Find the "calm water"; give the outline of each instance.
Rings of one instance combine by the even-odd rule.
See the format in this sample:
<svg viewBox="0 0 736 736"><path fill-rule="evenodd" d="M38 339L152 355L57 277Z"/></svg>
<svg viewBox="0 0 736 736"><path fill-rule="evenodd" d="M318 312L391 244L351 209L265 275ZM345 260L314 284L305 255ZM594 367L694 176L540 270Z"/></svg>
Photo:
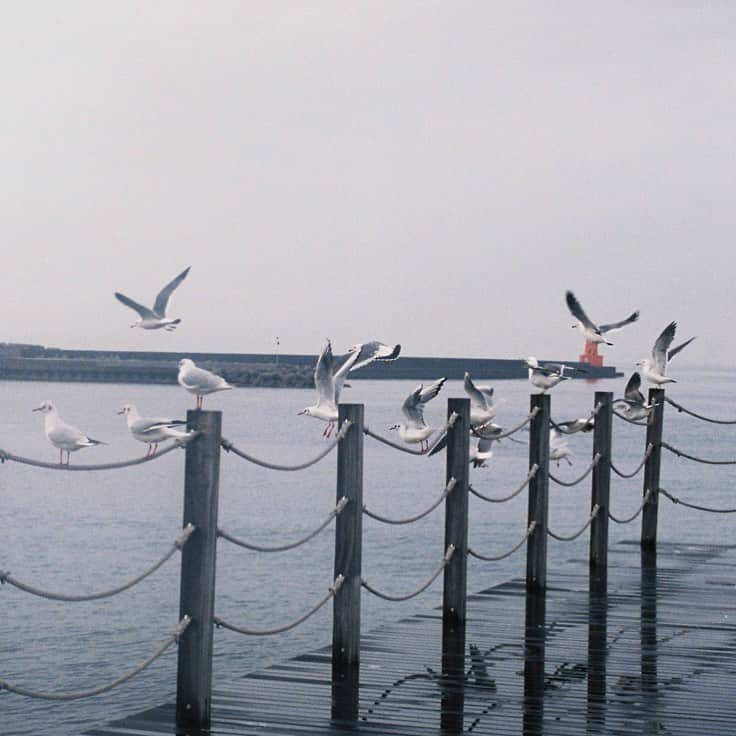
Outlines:
<svg viewBox="0 0 736 736"><path fill-rule="evenodd" d="M0 566L21 580L55 592L89 592L112 587L145 569L168 549L182 525L183 454L180 450L145 466L102 473L62 473L9 463L0 466L0 526L3 538ZM150 655L171 632L178 618L178 555L154 575L130 591L103 601L76 604L45 601L6 585L0 588L3 628L0 640L0 677L35 690L81 690L110 681ZM77 452L72 462L103 462L140 455L142 446L129 436L119 407L134 402L144 414L181 416L192 403L179 387L21 383L0 383L0 406L4 407L0 446L18 454L54 461L58 454L44 438L41 418L30 410L45 398L54 401L63 417L110 445ZM216 614L235 624L257 629L290 621L319 600L332 580L332 527L307 546L282 554L255 554L221 541L218 553ZM299 474L268 471L229 455L223 455L219 515L221 528L256 542L274 544L298 538L322 522L335 503L335 454ZM321 423L295 414L314 399L312 390L241 389L206 400L206 408L223 410L223 434L253 455L288 463L311 457L324 446ZM147 671L106 695L65 704L32 700L1 692L2 734L72 735L105 721L174 699L176 656L174 648ZM398 593L412 591L434 570L443 553L443 514L440 508L426 519L405 528L364 520L364 578L383 591ZM366 439L365 503L376 511L395 517L412 515L428 506L443 490L444 456L417 459ZM252 638L217 629L215 635L215 684L330 642L332 609L329 605L302 626L278 637ZM697 465L663 451L662 486L676 494L717 506L734 506L733 469ZM524 534L527 498L523 494L508 504L490 505L472 497L470 545L487 555L505 551ZM669 393L675 400L705 414L727 418L736 417L736 381L731 373L677 370L680 381ZM666 408L665 440L702 457L736 457L736 427L709 425ZM660 500L660 539L728 542L734 539L734 520L728 516L699 514ZM417 382L354 381L344 400L366 403L366 424L382 432L399 418L399 405ZM491 467L472 471L471 480L478 489L497 496L512 490L527 474L528 447L507 441L497 445ZM551 486L550 528L562 533L578 530L590 506L588 484L571 488ZM560 420L585 415L592 406L594 389L622 392L625 379L589 384L571 381L552 392L553 417ZM392 605L363 592L363 630L439 604L442 584L438 582L411 602ZM498 564L469 560L469 591L474 591L524 573L524 551ZM643 455L645 430L614 419L614 462L623 470L633 469ZM510 427L523 419L529 407L529 387L525 381L498 382L499 422ZM632 514L641 500L641 477L630 480L612 479L612 512L620 516ZM587 555L587 535L572 543L549 542L550 582L567 559ZM574 467L553 469L560 478L572 478L588 465L592 436L574 435L569 442L576 455ZM463 395L460 382L450 382L426 411L429 422L443 424L446 397ZM611 542L639 537L639 520L627 526L610 525Z"/></svg>

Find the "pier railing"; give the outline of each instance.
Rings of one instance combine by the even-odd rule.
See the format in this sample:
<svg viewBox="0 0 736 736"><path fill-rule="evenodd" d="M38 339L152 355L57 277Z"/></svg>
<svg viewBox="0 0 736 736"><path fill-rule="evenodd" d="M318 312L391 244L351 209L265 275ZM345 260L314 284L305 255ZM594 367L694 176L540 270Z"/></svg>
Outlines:
<svg viewBox="0 0 736 736"><path fill-rule="evenodd" d="M0 462L16 462L59 471L108 471L155 460L179 446L185 449L185 475L182 528L163 556L128 580L101 591L82 592L46 591L8 570L0 569L0 582L42 598L68 602L91 601L116 595L142 582L181 551L180 616L166 640L150 657L113 681L73 692L44 692L0 679L0 688L22 696L52 700L70 700L104 693L138 675L177 642L178 646L176 718L180 727L207 727L211 717L213 636L216 627L249 636L271 636L295 628L331 601L333 606L332 662L333 719L357 720L362 589L388 602L409 601L443 577L443 652L463 652L467 594L467 557L484 562L500 561L526 547L526 588L532 610L543 598L547 583L547 539L568 543L589 531L589 582L591 593L605 597L607 586L608 521L629 525L641 515L640 545L648 554L656 551L659 495L691 510L725 514L736 513L736 508L718 508L684 499L659 486L663 449L689 461L712 465L734 465L736 460L701 457L662 440L665 403L699 420L725 425L736 421L710 418L673 402L660 388L649 391L649 414L645 421L632 421L615 410L611 392L596 392L593 410L593 443L590 463L573 477L563 479L550 471L550 428L562 428L551 419L549 394L532 394L528 416L518 426L497 436L505 438L529 427L529 471L510 491L489 495L469 485L470 408L468 399L449 399L446 424L430 450L446 446L445 477L430 505L405 518L390 517L368 507L363 500L364 437L379 441L401 452L408 449L368 429L361 404L340 404L336 438L314 457L289 466L255 457L221 436L221 412L188 411L189 438L153 456L97 465L60 465L27 458L0 449ZM307 544L335 522L334 568L322 595L305 602L305 611L294 620L262 629L223 620L215 614L215 585L218 539L258 553L278 553ZM275 471L298 471L321 461L337 449L335 504L312 531L298 539L267 546L241 539L219 527L218 501L221 452ZM411 591L385 590L380 583L365 580L362 573L362 517L390 525L411 525L445 505L444 539L437 549L437 562ZM482 503L506 503L527 490L528 514L508 548L491 553L469 547L469 501L471 494ZM590 509L571 531L552 530L548 522L551 483L569 488L580 486L590 481ZM642 458L633 469L620 470L612 455L613 417L646 427ZM611 473L630 480L643 471L641 504L626 517L611 512ZM443 676L453 678L453 658L443 661ZM409 449L414 456L428 453Z"/></svg>

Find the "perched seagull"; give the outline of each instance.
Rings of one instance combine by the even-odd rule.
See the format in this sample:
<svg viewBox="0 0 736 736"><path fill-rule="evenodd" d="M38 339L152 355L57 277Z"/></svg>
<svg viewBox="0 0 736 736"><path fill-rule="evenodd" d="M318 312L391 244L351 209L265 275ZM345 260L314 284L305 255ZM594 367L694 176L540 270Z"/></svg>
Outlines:
<svg viewBox="0 0 736 736"><path fill-rule="evenodd" d="M61 419L54 405L49 401L43 401L39 406L31 411L40 411L45 414L45 433L50 442L60 450L60 465L63 464L63 451L67 452L67 466L70 461L70 453L85 447L90 447L106 443L90 438L73 425L68 424Z"/></svg>
<svg viewBox="0 0 736 736"><path fill-rule="evenodd" d="M186 358L179 361L179 370L177 378L178 383L189 392L196 395L196 408L201 409L204 395L234 388L225 379L205 369L197 367L191 359Z"/></svg>
<svg viewBox="0 0 736 736"><path fill-rule="evenodd" d="M559 422L554 422L554 426L561 434L573 434L577 432L589 432L593 430L594 426L594 416L590 416L586 418L580 418Z"/></svg>
<svg viewBox="0 0 736 736"><path fill-rule="evenodd" d="M535 357L530 356L524 361L528 368L528 377L533 386L540 388L542 393L555 386L563 380L569 379L569 376L564 375L564 370L579 370L563 364L540 364Z"/></svg>
<svg viewBox="0 0 736 736"><path fill-rule="evenodd" d="M494 441L494 439L479 438L476 447L471 447L470 452L470 461L474 468L483 468L487 467L486 461L490 461L493 455L492 448Z"/></svg>
<svg viewBox="0 0 736 736"><path fill-rule="evenodd" d="M647 359L637 362L636 365L640 367L644 376L651 382L659 386L671 382L676 382L675 379L665 376L666 364L678 353L696 338L694 336L672 349L669 348L674 338L676 330L677 322L673 321L664 329L655 342L651 354L651 360Z"/></svg>
<svg viewBox="0 0 736 736"><path fill-rule="evenodd" d="M189 433L176 428L186 425L186 420L173 420L166 418L160 418L142 417L134 405L126 404L117 414L127 415L127 427L134 438L148 445L147 457L156 453L159 443L168 439L183 440L189 437Z"/></svg>
<svg viewBox="0 0 736 736"><path fill-rule="evenodd" d="M613 345L604 336L605 334L619 329L638 320L639 316L639 310L634 312L626 318L618 322L607 324L597 325L590 320L577 299L569 289L566 293L566 299L567 305L572 315L576 318L577 322L573 327L579 328L582 332L586 340L593 343L604 343L608 345Z"/></svg>
<svg viewBox="0 0 736 736"><path fill-rule="evenodd" d="M625 417L633 421L645 419L649 417L655 405L647 403L645 397L640 391L641 383L641 376L637 371L633 372L626 385L623 399L615 399L614 404L615 408Z"/></svg>
<svg viewBox="0 0 736 736"><path fill-rule="evenodd" d="M476 385L472 380L469 373L465 371L464 378L464 389L470 399L470 422L471 426L478 426L486 423L492 420L496 414L493 397L494 390L492 387L483 385Z"/></svg>
<svg viewBox="0 0 736 736"><path fill-rule="evenodd" d="M375 361L392 361L399 357L401 345L390 346L378 341L356 344L345 354L337 356L333 355L330 339L318 357L314 375L314 381L318 396L317 403L300 411L298 415L311 416L328 423L322 435L329 438L338 419L338 409L339 397L348 373Z"/></svg>
<svg viewBox="0 0 736 736"><path fill-rule="evenodd" d="M555 429L551 429L549 437L549 461L555 461L558 467L562 459L565 459L568 465L572 466L572 462L569 457L572 453L568 446L567 442Z"/></svg>
<svg viewBox="0 0 736 736"><path fill-rule="evenodd" d="M165 317L168 303L173 292L188 275L190 267L187 268L166 285L158 294L152 309L148 308L119 292L115 292L115 296L120 302L134 310L140 315L138 320L131 327L138 327L148 330L164 328L168 331L173 331L182 319L172 319Z"/></svg>
<svg viewBox="0 0 736 736"><path fill-rule="evenodd" d="M426 424L424 418L424 408L427 402L436 397L447 379L443 377L425 387L421 384L407 397L402 406L402 412L405 420L400 423L393 425L390 430L398 430L400 438L407 443L419 443L421 451L425 452L429 449L428 440L434 429Z"/></svg>

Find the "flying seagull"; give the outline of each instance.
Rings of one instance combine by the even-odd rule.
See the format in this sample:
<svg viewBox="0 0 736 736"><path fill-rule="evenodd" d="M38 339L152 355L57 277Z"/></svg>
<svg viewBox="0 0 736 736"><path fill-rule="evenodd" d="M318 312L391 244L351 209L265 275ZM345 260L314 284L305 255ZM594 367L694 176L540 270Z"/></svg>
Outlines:
<svg viewBox="0 0 736 736"><path fill-rule="evenodd" d="M647 359L637 362L636 365L640 367L644 376L651 382L659 386L676 380L665 375L666 365L673 357L693 341L695 337L690 338L673 349L669 349L674 338L677 324L674 320L664 329L655 342L651 354L651 360Z"/></svg>
<svg viewBox="0 0 736 736"><path fill-rule="evenodd" d="M590 320L577 299L569 289L566 293L566 299L567 305L572 315L576 318L577 322L573 327L579 328L582 332L586 340L593 343L604 343L608 345L613 345L603 336L607 333L621 328L638 320L639 316L639 311L637 310L623 320L614 323L597 325Z"/></svg>
<svg viewBox="0 0 736 736"><path fill-rule="evenodd" d="M469 373L465 371L463 388L470 399L470 422L471 426L478 426L486 423L492 420L496 414L493 397L494 391L493 387L482 385L476 385L472 380Z"/></svg>
<svg viewBox="0 0 736 736"><path fill-rule="evenodd" d="M470 448L470 461L474 468L483 468L487 467L486 461L490 461L493 454L492 447L495 440L491 438L483 438L479 438L476 446Z"/></svg>
<svg viewBox="0 0 736 736"><path fill-rule="evenodd" d="M651 413L655 404L648 404L644 396L640 391L641 383L641 376L637 371L633 372L626 385L623 399L615 399L614 404L615 408L624 416L628 419L635 421L647 418Z"/></svg>
<svg viewBox="0 0 736 736"><path fill-rule="evenodd" d="M562 364L540 364L538 360L534 356L530 356L524 360L528 368L528 376L529 380L533 386L540 388L543 393L557 385L560 381L569 379L569 376L564 375L565 370L573 371L577 372L582 370Z"/></svg>
<svg viewBox="0 0 736 736"><path fill-rule="evenodd" d="M572 455L572 451L570 450L566 440L555 429L551 429L549 436L549 461L555 461L558 467L562 458L572 467L572 462L570 459L570 455Z"/></svg>
<svg viewBox="0 0 736 736"><path fill-rule="evenodd" d="M434 429L426 424L424 417L424 408L427 402L436 397L447 379L443 377L425 387L421 384L407 397L402 406L402 412L405 418L401 423L393 425L390 429L399 431L400 438L407 443L419 443L421 451L425 452L429 449L428 440Z"/></svg>
<svg viewBox="0 0 736 736"><path fill-rule="evenodd" d="M186 420L173 420L166 418L160 418L142 417L135 405L127 404L117 413L127 417L127 426L133 437L139 441L148 444L147 456L156 454L159 443L168 439L183 440L189 437L189 433L180 429L187 424Z"/></svg>
<svg viewBox="0 0 736 736"><path fill-rule="evenodd" d="M60 451L59 463L63 465L63 452L67 452L67 466L70 461L70 453L86 447L90 447L106 443L89 437L76 427L65 422L61 418L51 401L43 401L39 406L31 411L40 411L45 415L44 422L45 433L48 439Z"/></svg>
<svg viewBox="0 0 736 736"><path fill-rule="evenodd" d="M177 379L178 383L189 392L196 396L196 408L201 409L204 395L234 388L225 379L218 375L205 369L196 366L194 362L190 359L185 358L179 361L179 369Z"/></svg>
<svg viewBox="0 0 736 736"><path fill-rule="evenodd" d="M152 310L148 308L119 292L115 292L115 296L120 302L134 310L139 314L139 319L130 327L138 327L148 330L164 328L168 331L173 331L182 319L172 319L166 317L166 312L170 298L173 292L188 275L190 267L188 267L161 289L157 296Z"/></svg>

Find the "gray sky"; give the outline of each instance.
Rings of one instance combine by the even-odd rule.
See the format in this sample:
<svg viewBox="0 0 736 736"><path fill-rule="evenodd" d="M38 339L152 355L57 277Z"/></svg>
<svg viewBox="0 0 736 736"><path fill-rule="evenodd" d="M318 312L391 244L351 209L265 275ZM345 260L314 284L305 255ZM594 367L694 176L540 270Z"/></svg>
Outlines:
<svg viewBox="0 0 736 736"><path fill-rule="evenodd" d="M615 336L607 358L621 367L647 354L655 337L671 319L679 320L678 338L700 337L677 362L735 361L736 341L722 339L735 321L733 292L736 161L736 4L725 2L344 2L177 2L2 2L0 33L0 200L2 339L66 347L209 351L270 352L278 334L283 352L317 353L328 336L340 348L371 338L403 343L405 354L571 358L581 346L564 303L564 290L573 289L594 321L614 321L639 307L642 321ZM193 270L173 298L171 312L184 320L175 333L130 330L135 315L112 298L116 289L151 305L158 288L189 264Z"/></svg>

